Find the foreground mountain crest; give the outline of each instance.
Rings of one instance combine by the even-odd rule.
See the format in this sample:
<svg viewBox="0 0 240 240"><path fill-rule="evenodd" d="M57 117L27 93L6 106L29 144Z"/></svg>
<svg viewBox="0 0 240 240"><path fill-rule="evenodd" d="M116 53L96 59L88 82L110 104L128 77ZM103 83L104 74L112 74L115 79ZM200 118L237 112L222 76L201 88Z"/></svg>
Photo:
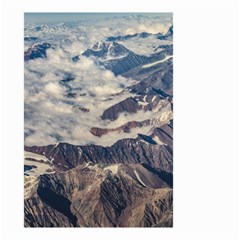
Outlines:
<svg viewBox="0 0 240 240"><path fill-rule="evenodd" d="M36 186L29 195L25 199L25 214L27 217L26 226L45 226L49 227L60 226L56 218L61 220L64 226L94 227L105 226L120 227L129 226L133 227L164 226L161 220L164 218L169 220L164 223L167 226L171 226L172 222L171 218L172 214L172 191L168 182L168 177L152 170L146 166L138 164L130 164L124 165L120 164L110 165L89 164L80 165L70 171L59 174L55 174L41 175L37 180Z"/></svg>

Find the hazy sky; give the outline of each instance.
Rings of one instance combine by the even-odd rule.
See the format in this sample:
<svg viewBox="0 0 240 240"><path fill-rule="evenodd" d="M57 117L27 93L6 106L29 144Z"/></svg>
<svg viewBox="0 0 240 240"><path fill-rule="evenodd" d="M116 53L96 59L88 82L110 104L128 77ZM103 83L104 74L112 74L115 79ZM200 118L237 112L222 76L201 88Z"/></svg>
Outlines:
<svg viewBox="0 0 240 240"><path fill-rule="evenodd" d="M170 13L24 13L25 23L42 23L59 22L76 21L80 20L99 19L109 17L114 17L114 16L118 17L125 16L136 15L153 16L151 17L157 16L170 17L173 15Z"/></svg>

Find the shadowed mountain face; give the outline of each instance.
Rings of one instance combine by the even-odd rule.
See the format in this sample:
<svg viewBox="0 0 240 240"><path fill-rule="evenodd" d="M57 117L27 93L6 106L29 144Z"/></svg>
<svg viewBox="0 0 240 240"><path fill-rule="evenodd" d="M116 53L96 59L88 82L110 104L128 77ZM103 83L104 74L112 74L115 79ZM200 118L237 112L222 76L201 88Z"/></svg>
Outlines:
<svg viewBox="0 0 240 240"><path fill-rule="evenodd" d="M82 25L71 24L30 26L24 39L25 45L24 59L28 81L24 88L30 91L26 94L25 115L26 125L30 123L30 127L25 129L27 139L32 136L32 142L24 145L24 227L173 227L173 44L173 28L171 24L168 30L153 34L144 30L131 34L126 34L126 31L114 31L104 23L103 36L93 34L94 41L89 41L84 45L81 41L88 40L89 32L84 32ZM74 137L74 142L66 140L65 136ZM41 140L41 144L34 144L38 136ZM38 122L30 121L34 116ZM48 134L53 128L55 133ZM95 43L90 47L89 42ZM107 36L106 31L111 31Z"/></svg>
<svg viewBox="0 0 240 240"><path fill-rule="evenodd" d="M50 44L48 43L43 43L39 44L36 44L31 47L24 52L24 61L27 61L32 60L38 58L46 58L47 55L46 54L47 49L48 49L52 48ZM36 40L33 37L31 38L27 38L27 41Z"/></svg>
<svg viewBox="0 0 240 240"><path fill-rule="evenodd" d="M89 57L94 57L98 60L99 64L103 65L107 69L112 71L116 75L123 74L132 69L148 64L158 61L163 60L167 56L172 54L172 47L163 47L161 52L154 53L149 56L145 56L137 54L124 47L124 46L118 43L114 42L109 43L109 42L103 43L105 42L99 42L94 44L91 49L87 49L82 55ZM77 61L76 55L73 60Z"/></svg>

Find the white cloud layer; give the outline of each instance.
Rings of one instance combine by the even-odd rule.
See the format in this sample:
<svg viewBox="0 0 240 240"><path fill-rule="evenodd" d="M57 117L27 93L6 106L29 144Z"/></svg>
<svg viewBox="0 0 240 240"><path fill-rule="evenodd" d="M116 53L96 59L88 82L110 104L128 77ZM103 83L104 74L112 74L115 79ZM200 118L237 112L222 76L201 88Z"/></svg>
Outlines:
<svg viewBox="0 0 240 240"><path fill-rule="evenodd" d="M47 59L37 59L25 62L25 72L24 76L25 92L25 145L41 145L54 144L59 141L69 142L75 144L87 144L92 143L104 145L111 145L120 138L137 136L137 132L118 134L105 135L100 139L90 133L90 127L105 127L109 124L110 127L117 127L131 120L136 120L147 119L151 114L151 112L140 112L134 115L125 114L121 114L117 121L109 123L110 122L99 119L105 109L133 95L126 91L123 91L126 87L136 82L131 79L127 79L121 76L116 76L111 72L100 66L96 65L92 59L82 56L78 62L73 62L72 57L81 53L96 42L104 40L106 37L146 31L154 33L163 31L171 24L170 20L165 23L158 24L159 19L144 18L140 19L135 17L112 20L99 21L93 24L89 22L74 25L74 28L69 26L63 29L59 26L52 26L44 25L41 31L37 32L28 27L25 31L25 36L34 36L39 37L40 41L50 42L55 48L47 50ZM150 129L144 128L142 134ZM160 46L162 41L158 40ZM25 48L29 46L27 42ZM156 38L154 43L157 45ZM149 50L145 50L144 54Z"/></svg>

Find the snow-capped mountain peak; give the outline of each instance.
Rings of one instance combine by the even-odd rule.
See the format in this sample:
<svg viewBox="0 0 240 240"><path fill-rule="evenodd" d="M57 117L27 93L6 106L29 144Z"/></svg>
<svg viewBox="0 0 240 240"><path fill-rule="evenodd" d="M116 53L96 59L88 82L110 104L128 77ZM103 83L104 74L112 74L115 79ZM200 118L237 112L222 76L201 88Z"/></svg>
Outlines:
<svg viewBox="0 0 240 240"><path fill-rule="evenodd" d="M109 57L116 57L123 56L129 53L130 51L122 45L115 42L96 42L91 48L86 50L83 54L84 55L88 57L91 56L99 57L104 58L111 56Z"/></svg>

